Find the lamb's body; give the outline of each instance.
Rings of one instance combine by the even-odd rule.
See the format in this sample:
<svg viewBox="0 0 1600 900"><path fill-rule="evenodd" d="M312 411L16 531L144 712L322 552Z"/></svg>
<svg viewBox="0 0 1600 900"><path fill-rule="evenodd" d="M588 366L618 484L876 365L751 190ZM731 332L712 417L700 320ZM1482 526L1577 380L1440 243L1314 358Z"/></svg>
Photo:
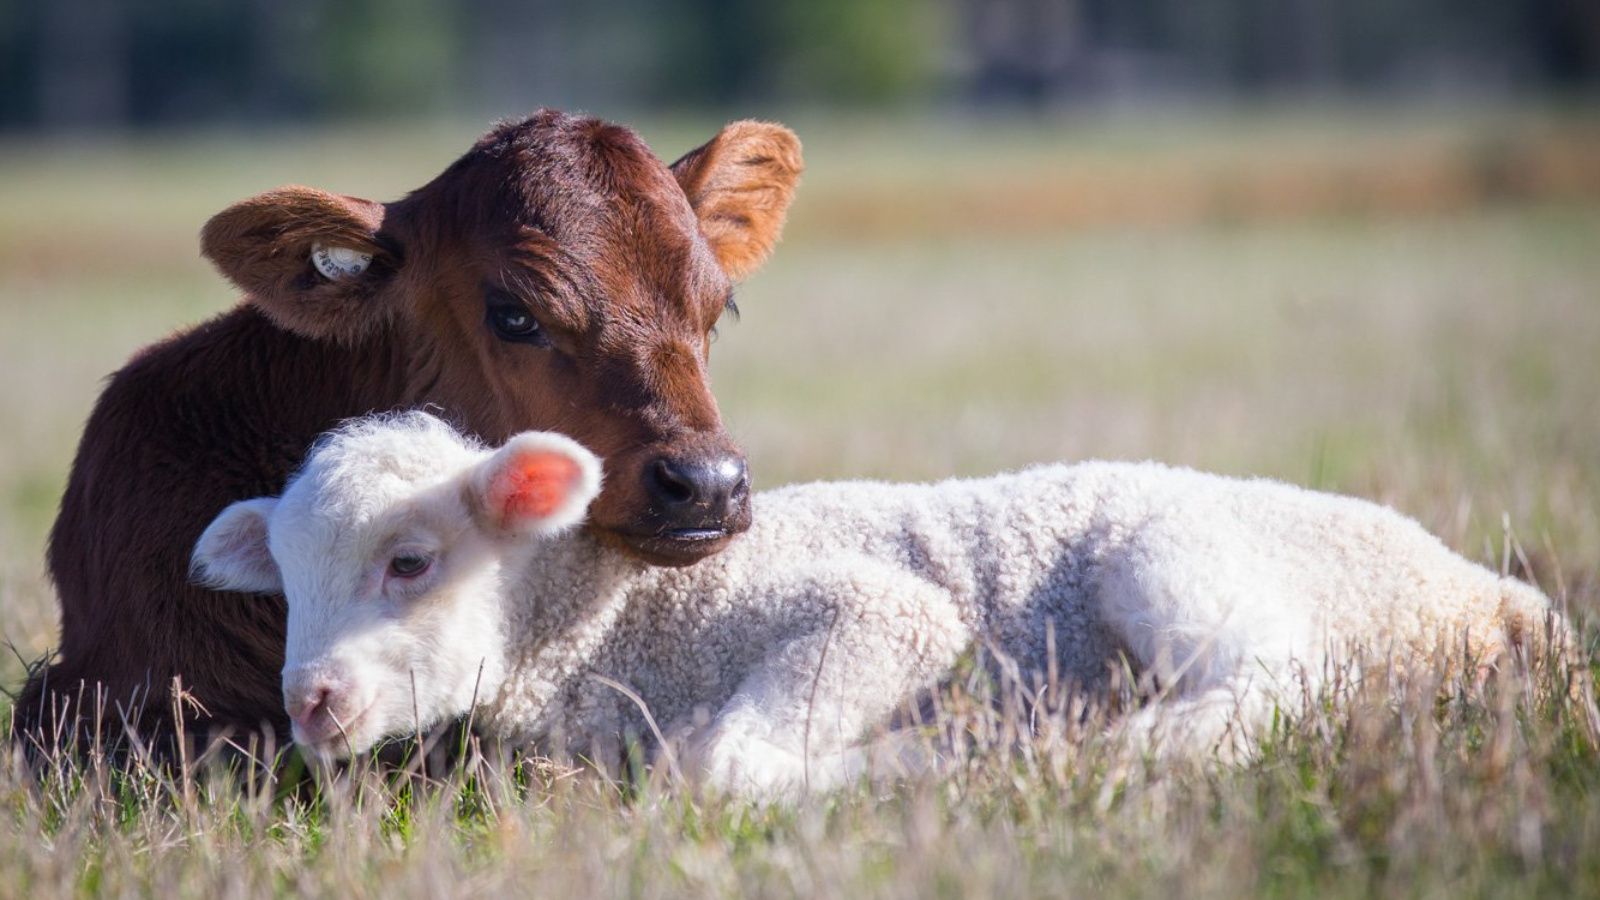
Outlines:
<svg viewBox="0 0 1600 900"><path fill-rule="evenodd" d="M596 487L598 464L588 452L554 435L523 435L491 455L424 414L353 425L318 447L282 499L238 503L209 528L195 556L210 581L242 589L286 591L290 606L285 692L300 741L333 753L479 706L477 721L514 742L607 758L625 737L651 737L634 692L665 731L682 736L693 771L726 788L777 793L852 777L863 758L854 745L898 706L941 679L976 644L1026 679L1043 672L1091 689L1125 661L1175 694L1140 713L1134 731L1160 747L1206 751L1262 716L1284 689L1363 648L1429 664L1492 660L1508 636L1541 623L1550 607L1542 593L1457 557L1413 521L1374 504L1265 481L1242 481L1157 465L1092 462L924 486L855 482L802 485L759 494L753 529L721 554L685 569L650 569L579 534L528 536L577 521Z"/></svg>
<svg viewBox="0 0 1600 900"><path fill-rule="evenodd" d="M822 483L761 493L754 530L718 557L686 570L644 569L577 536L542 545L508 582L509 674L486 712L493 729L522 742L605 755L620 735L650 738L636 703L594 675L630 686L670 734L691 721L698 710L716 717L695 745L711 775L762 788L790 786L802 776L802 746L827 760L922 687L936 683L976 641L1009 659L1025 674L1055 670L1070 683L1094 687L1126 656L1139 667L1178 674L1190 709L1158 720L1191 730L1188 741L1214 741L1239 704L1261 706L1304 666L1317 672L1322 654L1356 644L1425 654L1467 640L1478 655L1498 650L1508 602L1516 620L1542 617L1549 605L1537 591L1462 560L1412 521L1372 504L1265 481L1239 481L1151 464L1088 463L943 484ZM811 780L853 771L811 762Z"/></svg>

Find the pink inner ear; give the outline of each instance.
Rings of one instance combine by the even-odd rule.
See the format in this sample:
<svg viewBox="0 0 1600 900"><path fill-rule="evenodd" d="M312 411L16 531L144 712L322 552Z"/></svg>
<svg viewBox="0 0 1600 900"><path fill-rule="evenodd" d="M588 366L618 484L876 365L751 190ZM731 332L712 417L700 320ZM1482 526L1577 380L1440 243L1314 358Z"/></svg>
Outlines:
<svg viewBox="0 0 1600 900"><path fill-rule="evenodd" d="M501 525L508 526L529 520L554 516L570 497L582 474L577 462L562 454L550 451L530 451L516 456L497 474L491 486L489 500L491 508L499 511Z"/></svg>

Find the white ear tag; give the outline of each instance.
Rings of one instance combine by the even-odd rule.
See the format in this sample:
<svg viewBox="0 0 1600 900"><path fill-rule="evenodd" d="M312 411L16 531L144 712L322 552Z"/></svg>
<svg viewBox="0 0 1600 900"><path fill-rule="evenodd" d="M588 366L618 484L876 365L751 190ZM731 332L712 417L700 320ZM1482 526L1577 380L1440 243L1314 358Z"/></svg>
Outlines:
<svg viewBox="0 0 1600 900"><path fill-rule="evenodd" d="M363 273L369 266L373 258L371 254L345 247L334 247L318 244L313 246L311 257L315 267L324 277L335 281L354 277Z"/></svg>

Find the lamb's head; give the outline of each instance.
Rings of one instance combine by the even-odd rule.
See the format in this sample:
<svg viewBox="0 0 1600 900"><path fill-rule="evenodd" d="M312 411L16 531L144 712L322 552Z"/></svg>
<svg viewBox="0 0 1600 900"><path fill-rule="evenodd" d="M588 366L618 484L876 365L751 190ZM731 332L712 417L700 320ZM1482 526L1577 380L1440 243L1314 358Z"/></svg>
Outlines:
<svg viewBox="0 0 1600 900"><path fill-rule="evenodd" d="M360 752L386 736L413 732L467 712L475 700L493 699L505 672L501 569L520 562L538 543L578 524L599 489L600 461L565 435L525 432L491 453L424 412L359 420L323 437L281 497L240 501L223 510L200 537L193 558L194 578L218 589L287 596L288 622L283 691L296 742L325 757Z"/></svg>

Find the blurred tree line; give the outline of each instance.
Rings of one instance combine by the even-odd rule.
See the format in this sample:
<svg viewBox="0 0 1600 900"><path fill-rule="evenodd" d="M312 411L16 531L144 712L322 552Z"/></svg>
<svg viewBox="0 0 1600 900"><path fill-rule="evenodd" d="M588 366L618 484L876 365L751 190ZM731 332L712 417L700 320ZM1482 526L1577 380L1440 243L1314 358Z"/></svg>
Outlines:
<svg viewBox="0 0 1600 900"><path fill-rule="evenodd" d="M0 128L88 129L219 121L264 122L427 113L502 114L539 105L726 108L780 102L872 106L921 103L1046 106L1054 103L1196 95L1490 93L1591 90L1600 82L1600 0L593 0L581 4L553 0L0 0Z"/></svg>

